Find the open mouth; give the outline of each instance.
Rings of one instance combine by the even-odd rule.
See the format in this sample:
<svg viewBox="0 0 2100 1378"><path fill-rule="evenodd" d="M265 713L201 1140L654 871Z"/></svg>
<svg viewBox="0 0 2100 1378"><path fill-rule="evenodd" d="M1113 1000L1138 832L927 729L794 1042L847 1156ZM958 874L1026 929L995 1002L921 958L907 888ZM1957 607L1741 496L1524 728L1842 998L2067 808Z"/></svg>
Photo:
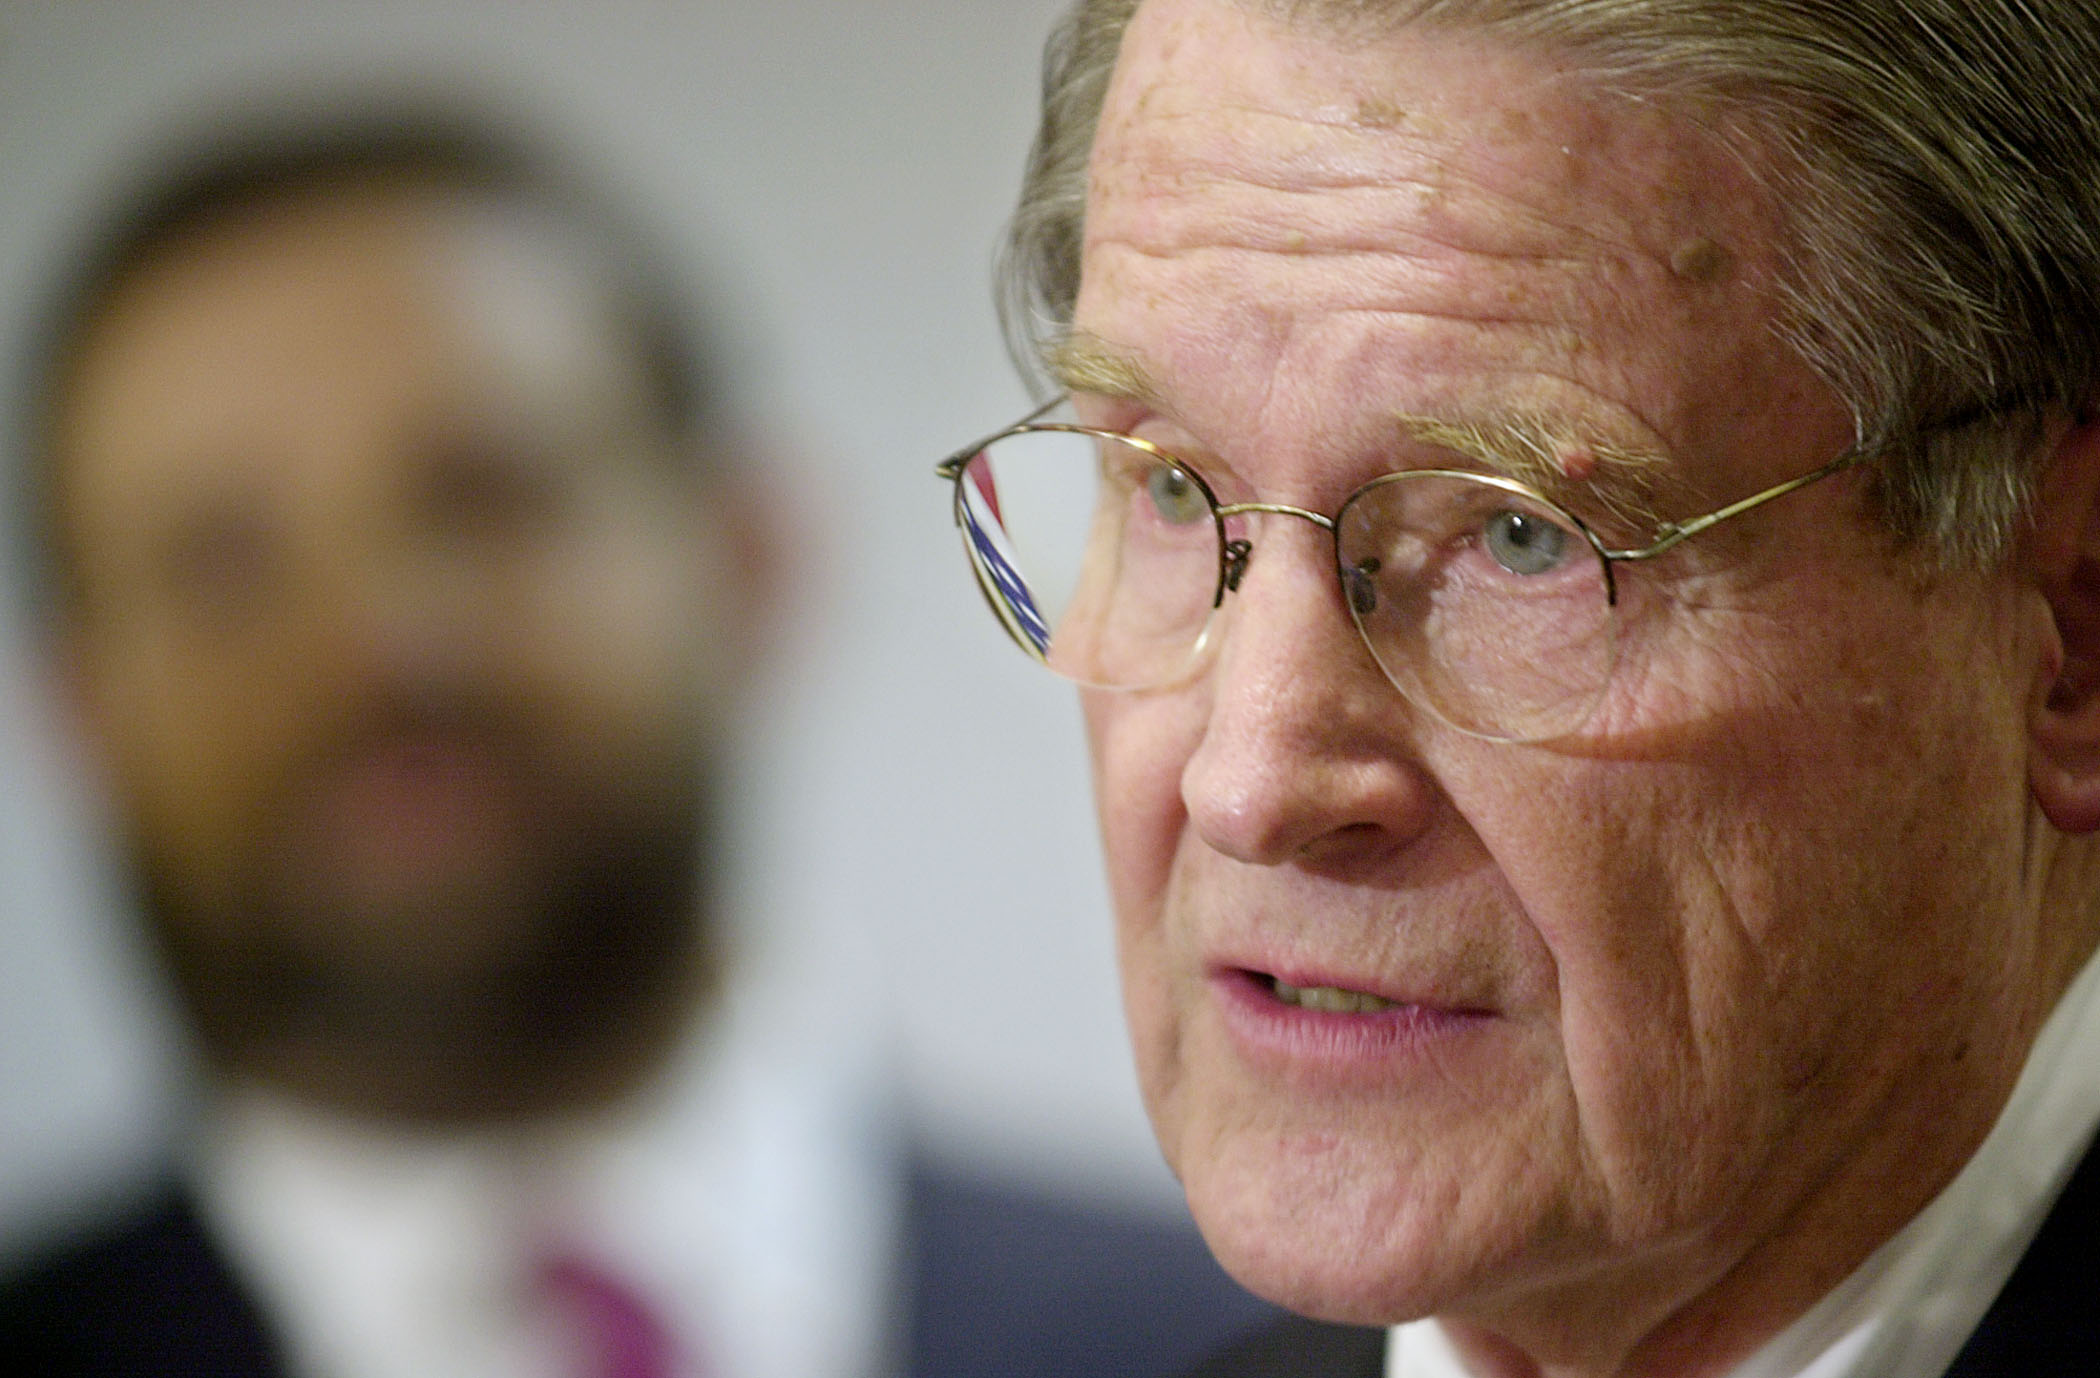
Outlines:
<svg viewBox="0 0 2100 1378"><path fill-rule="evenodd" d="M1262 982L1278 1002L1313 1011L1337 1014L1367 1014L1399 1008L1396 1002L1368 993L1330 986L1293 986L1274 976L1256 973L1257 979Z"/></svg>

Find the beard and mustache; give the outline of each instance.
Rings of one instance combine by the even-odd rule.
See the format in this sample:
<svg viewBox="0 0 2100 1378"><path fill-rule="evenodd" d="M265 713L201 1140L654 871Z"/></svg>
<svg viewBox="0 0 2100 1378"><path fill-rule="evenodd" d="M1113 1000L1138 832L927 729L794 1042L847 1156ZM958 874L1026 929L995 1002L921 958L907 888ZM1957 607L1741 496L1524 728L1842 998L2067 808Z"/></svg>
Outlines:
<svg viewBox="0 0 2100 1378"><path fill-rule="evenodd" d="M356 707L259 796L238 855L223 859L213 886L190 884L161 839L139 837L129 852L140 901L207 1063L340 1109L414 1121L477 1121L576 1109L614 1098L648 1075L682 1031L715 966L703 884L713 832L707 816L710 774L697 727L665 732L646 749L602 755L536 727L528 711L498 695L449 689L388 696ZM470 763L502 824L495 853L378 889L347 884L323 818L329 797L363 761L428 748Z"/></svg>

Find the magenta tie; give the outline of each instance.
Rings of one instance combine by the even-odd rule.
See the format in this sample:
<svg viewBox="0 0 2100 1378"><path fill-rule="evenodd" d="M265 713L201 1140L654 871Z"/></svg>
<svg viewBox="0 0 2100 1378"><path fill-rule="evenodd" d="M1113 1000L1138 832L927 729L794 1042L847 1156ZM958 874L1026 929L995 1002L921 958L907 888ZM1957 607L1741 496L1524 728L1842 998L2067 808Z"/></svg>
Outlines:
<svg viewBox="0 0 2100 1378"><path fill-rule="evenodd" d="M572 1250L557 1250L547 1255L538 1266L539 1283L580 1342L585 1365L578 1378L681 1378L674 1343L667 1327L632 1287L586 1256Z"/></svg>

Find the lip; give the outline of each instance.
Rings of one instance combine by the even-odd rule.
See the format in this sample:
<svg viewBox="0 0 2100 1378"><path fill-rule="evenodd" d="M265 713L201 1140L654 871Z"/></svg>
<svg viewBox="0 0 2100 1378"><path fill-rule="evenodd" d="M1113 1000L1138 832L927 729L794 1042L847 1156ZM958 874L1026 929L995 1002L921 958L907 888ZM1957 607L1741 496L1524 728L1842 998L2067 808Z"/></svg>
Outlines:
<svg viewBox="0 0 2100 1378"><path fill-rule="evenodd" d="M515 830L511 777L486 752L440 739L415 738L378 744L339 763L318 783L311 816L320 833L338 853L384 869L430 864L434 859L497 845Z"/></svg>
<svg viewBox="0 0 2100 1378"><path fill-rule="evenodd" d="M1228 1037L1241 1056L1254 1066L1301 1076L1388 1076L1418 1058L1455 1051L1458 1044L1483 1032L1496 1021L1492 1010L1416 999L1346 978L1304 971L1281 971L1222 964L1209 971L1209 982ZM1325 986L1361 992L1394 1002L1390 1008L1362 1013L1345 1013L1308 1009L1281 1001L1273 991L1276 980L1301 989Z"/></svg>

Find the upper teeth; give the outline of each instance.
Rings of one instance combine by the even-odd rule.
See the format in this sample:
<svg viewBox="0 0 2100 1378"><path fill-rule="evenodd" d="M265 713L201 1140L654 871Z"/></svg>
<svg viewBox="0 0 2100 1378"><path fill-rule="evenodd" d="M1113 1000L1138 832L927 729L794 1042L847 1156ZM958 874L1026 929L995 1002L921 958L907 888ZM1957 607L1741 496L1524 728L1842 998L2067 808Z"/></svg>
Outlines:
<svg viewBox="0 0 2100 1378"><path fill-rule="evenodd" d="M1274 989L1277 998L1285 1003L1316 1011L1350 1014L1370 1013L1395 1007L1395 1002L1371 994L1332 987L1298 988L1276 979Z"/></svg>

